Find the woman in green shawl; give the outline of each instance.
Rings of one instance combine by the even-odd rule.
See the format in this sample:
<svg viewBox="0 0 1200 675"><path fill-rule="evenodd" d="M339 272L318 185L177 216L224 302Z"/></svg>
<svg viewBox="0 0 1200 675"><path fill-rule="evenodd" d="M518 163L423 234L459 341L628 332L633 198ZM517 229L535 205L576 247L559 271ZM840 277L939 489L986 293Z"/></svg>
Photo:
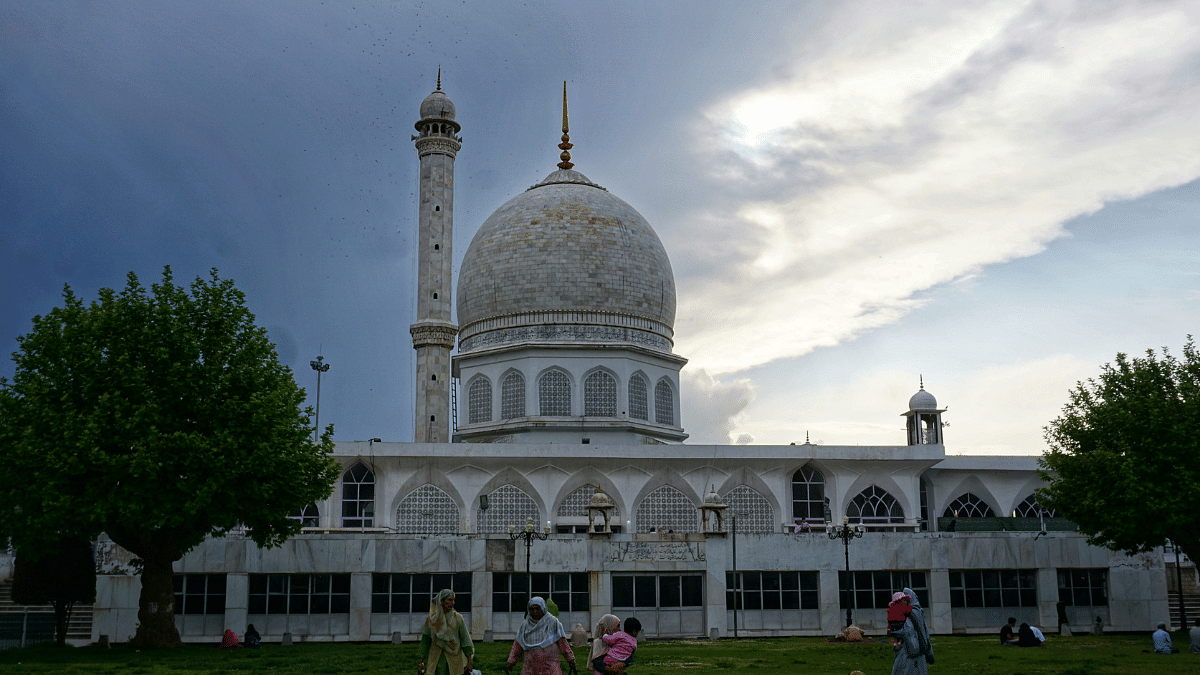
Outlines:
<svg viewBox="0 0 1200 675"><path fill-rule="evenodd" d="M430 672L436 675L462 675L473 670L473 645L462 616L454 609L455 595L450 589L444 589L432 598L429 613L422 630L419 651L420 660L418 667L419 672ZM427 662L432 667L426 671Z"/></svg>

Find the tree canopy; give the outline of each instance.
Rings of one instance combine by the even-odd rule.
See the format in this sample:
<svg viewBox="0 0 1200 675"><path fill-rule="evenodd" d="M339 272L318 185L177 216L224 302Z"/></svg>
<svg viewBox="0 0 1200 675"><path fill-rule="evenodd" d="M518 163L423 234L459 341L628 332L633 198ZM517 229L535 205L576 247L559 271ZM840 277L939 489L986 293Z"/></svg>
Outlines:
<svg viewBox="0 0 1200 675"><path fill-rule="evenodd" d="M1179 360L1163 348L1161 358L1151 349L1140 359L1118 354L1115 363L1104 365L1099 376L1077 384L1060 416L1044 429L1050 451L1040 460L1048 486L1039 492L1043 503L1076 523L1093 544L1131 553L1150 550L1170 539L1194 560L1200 560L1200 516L1196 515L1200 498L1200 356L1190 335Z"/></svg>
<svg viewBox="0 0 1200 675"><path fill-rule="evenodd" d="M173 619L172 563L207 538L241 526L259 546L276 546L301 527L286 516L330 495L339 469L332 457L332 425L314 441L309 409L301 409L305 394L279 359L264 329L257 326L241 292L213 270L208 281L197 277L189 289L174 284L169 266L148 293L131 272L123 292L101 289L96 300L87 306L66 286L63 305L33 319L32 331L18 338L13 381L0 386L0 535L11 536L19 549L37 554L68 535L92 539L103 532L142 561L142 590L136 643L150 647L180 643Z"/></svg>

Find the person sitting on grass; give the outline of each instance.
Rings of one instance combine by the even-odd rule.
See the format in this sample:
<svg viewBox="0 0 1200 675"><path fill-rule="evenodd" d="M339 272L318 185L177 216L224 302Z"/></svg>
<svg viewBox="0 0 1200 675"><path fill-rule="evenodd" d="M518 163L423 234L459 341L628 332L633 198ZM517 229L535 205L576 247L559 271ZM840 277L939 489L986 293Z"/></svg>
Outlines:
<svg viewBox="0 0 1200 675"><path fill-rule="evenodd" d="M232 629L228 629L224 632L220 649L237 649L241 648L236 633Z"/></svg>
<svg viewBox="0 0 1200 675"><path fill-rule="evenodd" d="M1023 622L1018 630L1018 642L1017 646L1022 647L1041 647L1044 640L1039 640L1030 625Z"/></svg>
<svg viewBox="0 0 1200 675"><path fill-rule="evenodd" d="M1006 624L1000 628L1000 641L1002 645L1009 646L1014 646L1018 644L1017 634L1015 628L1017 619L1014 617L1009 617Z"/></svg>
<svg viewBox="0 0 1200 675"><path fill-rule="evenodd" d="M1200 620L1193 620L1193 627L1189 630L1190 646L1189 653L1196 654L1200 654Z"/></svg>
<svg viewBox="0 0 1200 675"><path fill-rule="evenodd" d="M261 648L261 636L252 624L248 624L247 629L244 635L244 646L248 649L257 649Z"/></svg>
<svg viewBox="0 0 1200 675"><path fill-rule="evenodd" d="M1166 630L1166 623L1159 623L1156 631L1152 634L1152 638L1154 649L1154 653L1167 655L1179 653L1179 649L1174 647L1170 634Z"/></svg>

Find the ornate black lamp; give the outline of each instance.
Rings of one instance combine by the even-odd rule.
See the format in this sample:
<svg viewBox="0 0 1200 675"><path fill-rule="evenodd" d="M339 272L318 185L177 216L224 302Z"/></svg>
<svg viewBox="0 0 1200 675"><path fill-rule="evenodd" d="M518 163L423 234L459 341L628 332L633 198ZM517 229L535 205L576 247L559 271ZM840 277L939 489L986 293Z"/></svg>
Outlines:
<svg viewBox="0 0 1200 675"><path fill-rule="evenodd" d="M827 525L827 534L831 540L841 539L844 545L845 555L847 601L846 616L846 627L852 625L852 607L854 603L853 582L850 571L848 551L851 539L862 537L866 529L861 525L850 525L848 517L843 515L842 525ZM828 507L826 507L826 522L830 523L832 515Z"/></svg>
<svg viewBox="0 0 1200 675"><path fill-rule="evenodd" d="M532 517L527 517L523 530L518 530L512 525L509 526L509 537L515 541L519 539L524 541L526 549L526 564L528 583L529 598L525 601L526 611L528 610L528 602L532 595L532 576L530 568L531 550L532 544L534 540L546 540L550 532L549 524L545 525L541 533L535 529Z"/></svg>

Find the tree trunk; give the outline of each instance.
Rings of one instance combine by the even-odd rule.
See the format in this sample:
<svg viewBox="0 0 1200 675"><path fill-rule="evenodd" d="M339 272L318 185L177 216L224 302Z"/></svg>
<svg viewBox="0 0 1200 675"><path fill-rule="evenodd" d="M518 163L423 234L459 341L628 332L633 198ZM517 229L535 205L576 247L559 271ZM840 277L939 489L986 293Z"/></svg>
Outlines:
<svg viewBox="0 0 1200 675"><path fill-rule="evenodd" d="M55 634L57 646L61 647L65 645L66 636L69 626L69 621L75 601L54 601L53 605L55 613Z"/></svg>
<svg viewBox="0 0 1200 675"><path fill-rule="evenodd" d="M141 577L142 587L139 601L138 628L131 644L141 648L175 647L182 644L174 621L173 560L164 555L141 555L144 562Z"/></svg>

